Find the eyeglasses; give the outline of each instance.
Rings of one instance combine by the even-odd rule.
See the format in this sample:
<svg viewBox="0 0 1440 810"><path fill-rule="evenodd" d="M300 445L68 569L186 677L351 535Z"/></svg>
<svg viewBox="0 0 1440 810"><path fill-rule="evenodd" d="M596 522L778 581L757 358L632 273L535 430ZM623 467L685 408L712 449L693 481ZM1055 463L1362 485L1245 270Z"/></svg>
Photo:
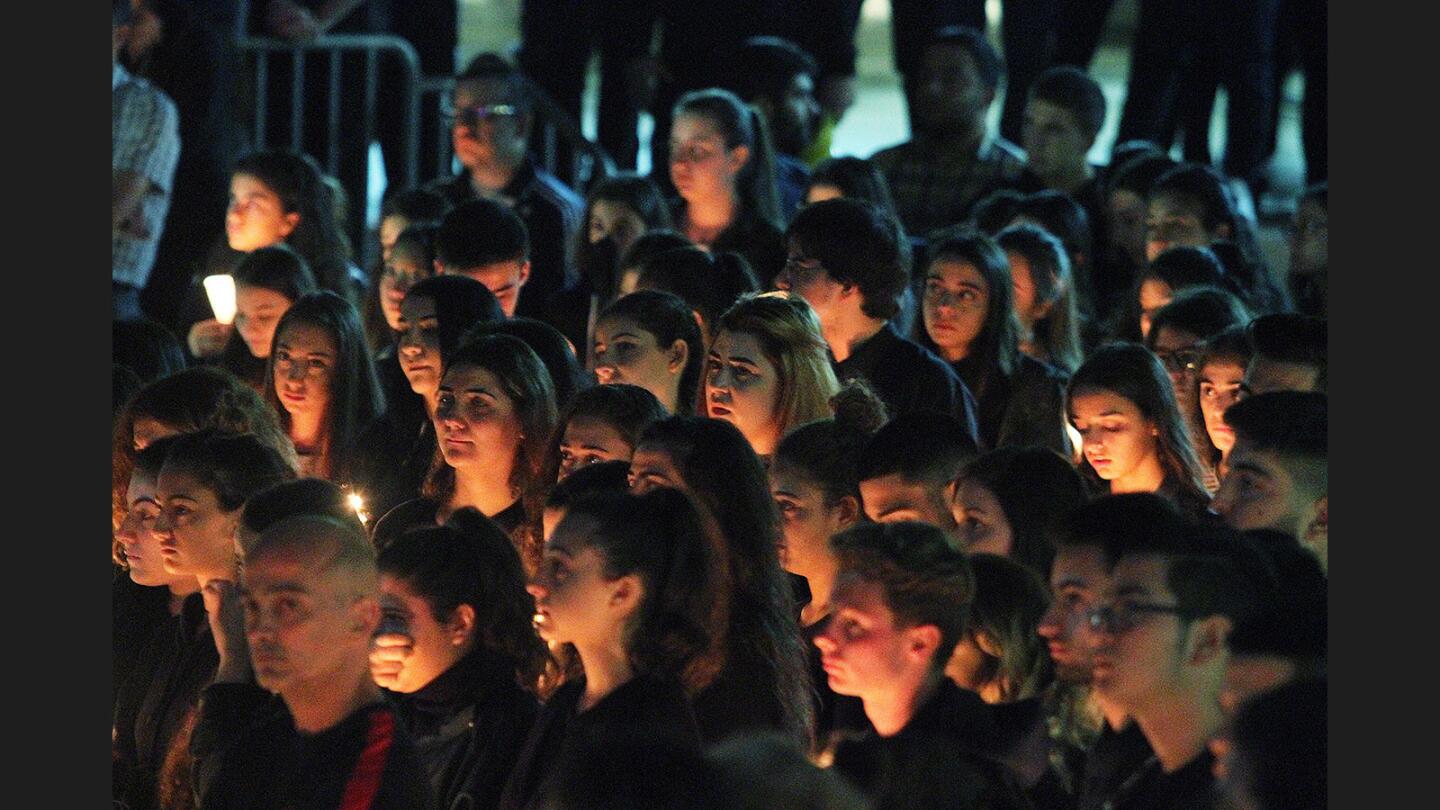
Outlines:
<svg viewBox="0 0 1440 810"><path fill-rule="evenodd" d="M819 259L813 259L798 255L787 256L783 268L783 272L790 276L795 280L813 277L825 271Z"/></svg>
<svg viewBox="0 0 1440 810"><path fill-rule="evenodd" d="M491 121L504 117L517 115L517 110L515 106L508 104L494 104L492 105L477 105L448 112L447 119L451 125L458 123L472 130L477 128L482 122Z"/></svg>
<svg viewBox="0 0 1440 810"><path fill-rule="evenodd" d="M1178 606L1126 601L1092 609L1084 614L1086 624L1091 630L1116 635L1127 633L1135 628L1145 614L1163 614L1184 615Z"/></svg>
<svg viewBox="0 0 1440 810"><path fill-rule="evenodd" d="M1156 352L1157 356L1168 371L1174 373L1182 373L1186 371L1196 371L1200 357L1200 352L1190 349L1178 349L1172 351Z"/></svg>

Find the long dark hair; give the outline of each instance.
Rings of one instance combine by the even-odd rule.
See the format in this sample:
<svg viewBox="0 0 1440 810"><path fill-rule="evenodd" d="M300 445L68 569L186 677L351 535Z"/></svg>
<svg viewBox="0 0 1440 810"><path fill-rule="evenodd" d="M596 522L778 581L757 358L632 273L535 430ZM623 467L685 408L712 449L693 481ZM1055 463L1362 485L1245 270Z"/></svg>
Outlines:
<svg viewBox="0 0 1440 810"><path fill-rule="evenodd" d="M336 200L317 162L310 155L280 150L254 152L238 160L231 174L248 174L258 179L279 197L284 213L299 213L299 221L284 241L307 261L321 287L336 292L352 303L356 294L348 269L351 247L335 216Z"/></svg>
<svg viewBox="0 0 1440 810"><path fill-rule="evenodd" d="M596 491L584 494L569 504L562 525L579 515L591 520L584 539L603 559L603 576L609 580L638 573L646 596L626 628L624 647L636 673L661 672L681 680L692 693L712 683L722 667L727 629L727 576L723 556L723 541L708 515L690 497L678 490L662 488L641 495L612 491Z"/></svg>
<svg viewBox="0 0 1440 810"><path fill-rule="evenodd" d="M315 278L304 258L286 244L280 243L244 254L232 274L236 286L256 287L269 290L283 296L292 304L302 296L318 289ZM220 354L220 364L251 383L259 382L258 390L263 392L270 382L262 377L267 366L266 362L253 355L236 328Z"/></svg>
<svg viewBox="0 0 1440 810"><path fill-rule="evenodd" d="M957 478L975 482L990 491L998 502L1011 529L1012 545L1008 556L1047 578L1056 552L1058 534L1071 512L1087 500L1084 481L1069 461L1048 448L1007 446L982 454L963 468Z"/></svg>
<svg viewBox="0 0 1440 810"><path fill-rule="evenodd" d="M448 363L450 357L461 344L466 333L479 323L504 321L504 314L496 298L484 284L470 277L461 275L439 275L420 280L407 293L407 297L412 295L430 298L434 303L437 323L437 334L442 364Z"/></svg>
<svg viewBox="0 0 1440 810"><path fill-rule="evenodd" d="M424 600L437 622L446 623L461 604L470 605L476 613L472 632L477 646L503 659L513 671L517 683L531 692L538 692L543 677L553 672L554 663L545 644L533 632L534 601L525 588L526 577L519 555L503 530L471 506L456 510L443 525L410 529L380 550L377 560L378 571L403 580L415 594Z"/></svg>
<svg viewBox="0 0 1440 810"><path fill-rule="evenodd" d="M691 245L659 252L641 263L635 291L650 289L674 293L686 302L700 317L704 325L703 337L707 348L714 335L715 325L719 317L745 293L759 291L762 286L748 260L738 253L723 251L713 254Z"/></svg>
<svg viewBox="0 0 1440 810"><path fill-rule="evenodd" d="M683 478L685 488L715 517L726 543L727 563L732 589L729 654L770 668L776 703L781 708L783 729L808 742L813 712L806 663L806 652L800 639L792 590L779 561L778 547L783 537L779 513L770 491L766 473L748 441L732 423L695 416L679 415L651 424L642 435L640 445L665 451Z"/></svg>
<svg viewBox="0 0 1440 810"><path fill-rule="evenodd" d="M603 254L595 249L590 241L589 222L596 203L602 201L620 204L634 212L643 222L647 232L659 229L669 229L673 226L670 210L658 188L649 178L625 171L600 181L589 190L581 224L575 235L573 249L580 277L590 280L593 292L604 302L613 297L618 277L620 256L613 252ZM603 259L617 265L607 267L597 266ZM608 285L596 282L609 281Z"/></svg>
<svg viewBox="0 0 1440 810"><path fill-rule="evenodd" d="M674 105L672 120L686 114L705 118L714 124L728 149L744 146L750 150L750 157L736 176L736 190L742 207L777 229L784 229L775 177L775 158L764 116L755 108L745 104L738 96L727 90L712 87L686 93Z"/></svg>
<svg viewBox="0 0 1440 810"><path fill-rule="evenodd" d="M533 350L520 339L508 335L485 335L462 344L445 363L447 373L458 365L473 365L488 371L498 379L520 422L523 439L516 448L510 484L521 491L521 502L526 518L512 538L528 570L532 570L539 557L539 525L548 483L544 476L550 439L558 421L554 387L544 366ZM447 464L437 444L429 471L421 489L422 496L445 503L454 495L456 483L455 470Z"/></svg>
<svg viewBox="0 0 1440 810"><path fill-rule="evenodd" d="M1204 483L1204 470L1191 442L1186 422L1179 408L1170 378L1158 358L1142 345L1131 343L1113 343L1101 347L1091 354L1071 378L1066 397L1067 410L1077 391L1083 388L1096 388L1111 392L1132 402L1157 428L1157 454L1167 479L1174 481L1183 494L1189 494L1202 503L1210 499ZM1087 475L1098 478L1086 460L1083 469Z"/></svg>
<svg viewBox="0 0 1440 810"><path fill-rule="evenodd" d="M979 231L967 231L944 241L933 250L929 264L948 260L970 264L976 268L987 285L988 306L981 331L971 343L968 355L961 362L976 370L972 391L977 397L982 396L994 372L1008 378L1018 370L1021 362L1018 319L1014 311L1012 274L1005 252L993 238ZM918 343L934 351L938 350L925 328L923 315L915 320L914 336Z"/></svg>
<svg viewBox="0 0 1440 810"><path fill-rule="evenodd" d="M1085 355L1080 336L1081 318L1078 304L1079 292L1070 265L1069 255L1057 237L1037 226L1021 224L1008 227L996 235L996 240L1006 252L1021 255L1028 261L1037 299L1054 301L1054 305L1049 314L1034 325L1035 340L1047 351L1047 362L1067 372L1073 372Z"/></svg>
<svg viewBox="0 0 1440 810"><path fill-rule="evenodd" d="M322 477L335 478L345 472L337 467L341 454L348 450L359 432L385 411L386 403L356 310L349 302L330 290L321 290L301 296L286 312L277 327L266 369L266 400L275 410L282 426L289 432L291 416L283 407L275 390L275 347L287 326L296 323L303 323L325 330L335 343L337 353L330 388L330 401L325 420L321 465Z"/></svg>
<svg viewBox="0 0 1440 810"><path fill-rule="evenodd" d="M280 453L253 434L237 434L207 428L199 431L178 436L169 444L163 467L183 469L202 486L214 494L221 510L229 512L240 509L251 496L271 486L295 478L295 471Z"/></svg>
<svg viewBox="0 0 1440 810"><path fill-rule="evenodd" d="M677 413L693 413L699 389L701 374L705 361L705 344L690 307L675 294L655 290L639 290L614 301L603 310L597 320L603 320L610 317L622 317L633 321L642 329L654 336L660 348L668 348L677 340L683 340L687 346L687 362L680 375L676 409Z"/></svg>

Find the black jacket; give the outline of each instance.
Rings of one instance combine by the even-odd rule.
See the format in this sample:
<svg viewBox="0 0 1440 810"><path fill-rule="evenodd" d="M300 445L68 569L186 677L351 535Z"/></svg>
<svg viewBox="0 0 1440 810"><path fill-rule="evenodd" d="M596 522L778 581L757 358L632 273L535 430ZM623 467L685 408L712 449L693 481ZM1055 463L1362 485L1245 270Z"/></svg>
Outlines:
<svg viewBox="0 0 1440 810"><path fill-rule="evenodd" d="M890 418L915 411L927 410L955 416L980 447L976 400L966 384L944 360L915 342L902 337L893 324L888 322L879 332L859 344L845 360L834 364L836 375L842 381L861 376L869 383L885 404Z"/></svg>
<svg viewBox="0 0 1440 810"><path fill-rule="evenodd" d="M517 685L514 668L499 657L478 648L421 689L411 694L390 693L402 724L411 735L430 782L439 810L475 810L497 807L504 786L540 708L539 701Z"/></svg>
<svg viewBox="0 0 1440 810"><path fill-rule="evenodd" d="M871 728L857 737L844 738L835 748L833 767L871 797L876 810L913 807L999 810L1029 807L1022 787L1038 779L1047 764L1048 738L1045 731L1043 710L1038 699L998 705L985 704L977 695L943 678L936 692L917 711L900 733L882 738Z"/></svg>
<svg viewBox="0 0 1440 810"><path fill-rule="evenodd" d="M988 370L977 368L963 359L951 365L977 399L979 433L985 449L990 450L1005 446L1037 445L1050 448L1068 459L1071 455L1070 441L1065 428L1065 392L1068 379L1064 372L1022 353L1019 366L1011 376L1001 374L998 365Z"/></svg>
<svg viewBox="0 0 1440 810"><path fill-rule="evenodd" d="M240 809L343 810L411 810L430 806L432 800L428 783L409 736L398 723L393 708L382 702L361 708L330 729L314 735L299 732L282 700L253 684L216 683L205 689L191 746L194 763L194 781L199 804L205 810Z"/></svg>

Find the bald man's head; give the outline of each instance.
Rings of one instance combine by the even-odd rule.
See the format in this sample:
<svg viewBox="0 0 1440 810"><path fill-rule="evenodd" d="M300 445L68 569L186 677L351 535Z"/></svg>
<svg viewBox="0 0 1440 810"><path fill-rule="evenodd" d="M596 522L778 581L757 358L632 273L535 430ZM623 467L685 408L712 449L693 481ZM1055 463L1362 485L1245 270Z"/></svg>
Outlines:
<svg viewBox="0 0 1440 810"><path fill-rule="evenodd" d="M379 620L378 581L373 550L362 532L344 521L325 515L301 515L279 521L266 529L247 553L242 587L247 635L257 681L268 690L281 693L289 703L326 684L353 682L355 674L368 672L368 645Z"/></svg>

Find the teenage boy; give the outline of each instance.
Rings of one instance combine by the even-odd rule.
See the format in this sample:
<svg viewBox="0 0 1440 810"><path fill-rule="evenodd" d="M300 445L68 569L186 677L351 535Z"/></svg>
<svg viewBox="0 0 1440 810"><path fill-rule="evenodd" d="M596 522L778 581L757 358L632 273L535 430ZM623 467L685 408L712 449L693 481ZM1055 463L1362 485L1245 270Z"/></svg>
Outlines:
<svg viewBox="0 0 1440 810"><path fill-rule="evenodd" d="M506 317L515 317L523 289L531 279L528 232L524 223L510 208L492 200L476 199L461 204L445 215L436 237L436 273L466 275L484 284L494 295Z"/></svg>
<svg viewBox="0 0 1440 810"><path fill-rule="evenodd" d="M977 455L975 438L965 430L955 418L944 414L920 412L897 416L875 433L865 445L858 459L859 488L865 515L875 522L919 521L938 527L954 539L957 524L950 507L956 477L960 469Z"/></svg>
<svg viewBox="0 0 1440 810"><path fill-rule="evenodd" d="M1252 352L1245 374L1244 391L1248 396L1281 390L1327 392L1328 323L1326 319L1297 313L1275 313L1257 318L1246 328Z"/></svg>
<svg viewBox="0 0 1440 810"><path fill-rule="evenodd" d="M833 612L823 632L815 637L829 685L836 693L859 697L870 726L862 735L841 741L834 750L833 768L867 793L877 808L1002 808L1026 806L1018 785L1037 779L1045 764L1043 720L1036 700L992 707L944 677L944 668L964 630L976 583L969 562L938 528L914 521L889 524L858 524L832 538L831 544L839 560L839 574L832 596Z"/></svg>
<svg viewBox="0 0 1440 810"><path fill-rule="evenodd" d="M892 322L899 312L899 300L907 285L908 245L904 243L893 220L865 202L840 197L806 206L794 217L786 233L787 260L773 285L801 296L815 309L839 378L865 377L894 416L922 410L953 414L976 433L975 399L953 369L933 352L902 336Z"/></svg>
<svg viewBox="0 0 1440 810"><path fill-rule="evenodd" d="M329 516L301 515L270 525L248 551L241 587L214 580L205 586L205 600L220 657L214 684L205 689L191 746L198 803L205 808L412 808L430 806L429 784L411 743L370 675L369 646L380 619L378 579L373 549L358 526Z"/></svg>

